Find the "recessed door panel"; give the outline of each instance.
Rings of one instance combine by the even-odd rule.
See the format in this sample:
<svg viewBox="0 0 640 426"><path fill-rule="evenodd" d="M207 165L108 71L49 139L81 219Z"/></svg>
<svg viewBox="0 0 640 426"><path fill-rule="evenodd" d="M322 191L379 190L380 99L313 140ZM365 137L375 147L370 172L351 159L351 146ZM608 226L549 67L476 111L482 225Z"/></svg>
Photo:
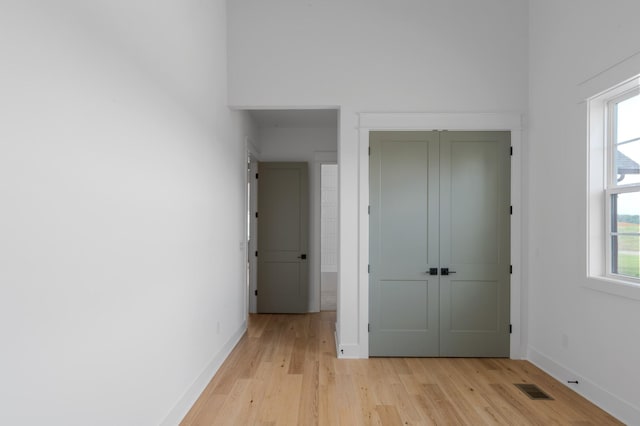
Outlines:
<svg viewBox="0 0 640 426"><path fill-rule="evenodd" d="M299 252L301 248L300 228L303 203L301 198L305 196L301 189L302 179L301 174L306 172L298 168L282 167L278 168L265 166L266 163L261 163L261 173L259 181L260 187L259 194L263 201L259 207L260 221L269 225L260 227L260 236L264 243L261 248L268 251L282 251Z"/></svg>
<svg viewBox="0 0 640 426"><path fill-rule="evenodd" d="M489 332L494 333L498 331L499 321L499 310L498 283L494 281L465 281L452 279L450 283L451 289L449 303L449 312L452 332Z"/></svg>
<svg viewBox="0 0 640 426"><path fill-rule="evenodd" d="M299 299L303 292L300 286L300 278L302 271L299 262L282 262L272 261L261 263L259 269L259 281L262 285L258 300L261 308L260 312L275 311L288 312L292 310L288 306Z"/></svg>
<svg viewBox="0 0 640 426"><path fill-rule="evenodd" d="M428 287L428 281L380 281L380 293L379 304L380 314L379 329L382 331L395 331L428 330L430 325L428 311L429 302ZM401 312L394 308L398 306L406 307Z"/></svg>
<svg viewBox="0 0 640 426"><path fill-rule="evenodd" d="M397 141L393 140L382 140L379 147L380 153L380 172L379 176L380 194L379 206L380 236L379 240L381 271L385 276L392 277L412 271L420 270L419 266L423 265L428 257L428 243L429 237L428 220L424 220L429 205L428 144L420 140Z"/></svg>
<svg viewBox="0 0 640 426"><path fill-rule="evenodd" d="M450 210L451 220L452 262L456 264L498 264L500 256L500 239L495 237L499 235L500 215L497 209L501 208L499 173L498 164L501 158L497 155L499 150L495 143L479 141L451 141L450 173L447 177L450 181L450 195L451 199Z"/></svg>

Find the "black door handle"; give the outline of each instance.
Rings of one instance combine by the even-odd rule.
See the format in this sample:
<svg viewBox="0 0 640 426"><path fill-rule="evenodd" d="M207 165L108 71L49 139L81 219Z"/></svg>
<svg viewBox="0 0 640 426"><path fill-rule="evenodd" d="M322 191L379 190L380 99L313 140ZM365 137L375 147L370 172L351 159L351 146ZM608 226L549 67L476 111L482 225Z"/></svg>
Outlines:
<svg viewBox="0 0 640 426"><path fill-rule="evenodd" d="M430 276L431 275L438 275L438 268L430 268L428 272Z"/></svg>
<svg viewBox="0 0 640 426"><path fill-rule="evenodd" d="M448 275L456 273L456 271L450 271L449 268L441 268L441 275Z"/></svg>
<svg viewBox="0 0 640 426"><path fill-rule="evenodd" d="M304 259L303 260L307 258L307 255L306 254L302 254L296 258L300 259Z"/></svg>

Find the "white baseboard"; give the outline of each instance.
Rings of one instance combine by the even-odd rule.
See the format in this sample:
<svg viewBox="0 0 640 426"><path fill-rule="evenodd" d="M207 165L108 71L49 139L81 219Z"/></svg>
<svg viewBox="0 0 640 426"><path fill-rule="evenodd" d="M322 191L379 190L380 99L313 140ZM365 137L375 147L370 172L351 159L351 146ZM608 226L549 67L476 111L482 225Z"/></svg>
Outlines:
<svg viewBox="0 0 640 426"><path fill-rule="evenodd" d="M170 412L169 414L161 424L163 426L174 426L179 424L191 408L226 359L242 337L248 328L245 320L240 327L231 337L228 341L213 358L211 361Z"/></svg>
<svg viewBox="0 0 640 426"><path fill-rule="evenodd" d="M568 368L554 361L550 358L530 347L528 351L529 355L528 360L543 370L564 385L569 387L576 392L618 419L626 424L640 424L640 408L637 407L613 394ZM577 380L579 384L567 384L569 380Z"/></svg>

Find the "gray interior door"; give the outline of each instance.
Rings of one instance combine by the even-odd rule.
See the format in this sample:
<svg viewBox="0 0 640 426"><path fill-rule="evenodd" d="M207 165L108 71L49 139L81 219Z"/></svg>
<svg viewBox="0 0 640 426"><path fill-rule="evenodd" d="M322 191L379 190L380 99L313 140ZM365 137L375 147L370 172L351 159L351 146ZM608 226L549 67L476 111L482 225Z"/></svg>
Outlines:
<svg viewBox="0 0 640 426"><path fill-rule="evenodd" d="M510 165L508 132L370 132L370 356L481 356L504 357L509 356L509 223Z"/></svg>
<svg viewBox="0 0 640 426"><path fill-rule="evenodd" d="M308 170L307 163L289 163L261 162L258 166L258 282L257 308L259 313L303 313L308 311Z"/></svg>
<svg viewBox="0 0 640 426"><path fill-rule="evenodd" d="M439 290L438 276L429 274L430 269L439 267L439 239L438 216L439 179L438 172L439 150L439 136L437 132L372 132L370 140L370 315L370 355L401 356L438 356L439 324Z"/></svg>
<svg viewBox="0 0 640 426"><path fill-rule="evenodd" d="M475 357L509 357L510 245L510 136L508 132L442 132L440 138L440 194L440 245L441 267L449 268L449 275L440 275L440 356Z"/></svg>

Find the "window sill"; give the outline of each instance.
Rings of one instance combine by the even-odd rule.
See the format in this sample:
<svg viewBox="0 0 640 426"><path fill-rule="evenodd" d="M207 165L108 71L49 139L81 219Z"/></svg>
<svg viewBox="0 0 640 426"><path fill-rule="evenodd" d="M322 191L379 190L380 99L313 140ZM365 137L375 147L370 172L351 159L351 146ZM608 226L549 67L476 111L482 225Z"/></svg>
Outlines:
<svg viewBox="0 0 640 426"><path fill-rule="evenodd" d="M640 285L635 284L609 277L598 277L590 276L584 287L597 291L613 295L629 299L640 300Z"/></svg>

